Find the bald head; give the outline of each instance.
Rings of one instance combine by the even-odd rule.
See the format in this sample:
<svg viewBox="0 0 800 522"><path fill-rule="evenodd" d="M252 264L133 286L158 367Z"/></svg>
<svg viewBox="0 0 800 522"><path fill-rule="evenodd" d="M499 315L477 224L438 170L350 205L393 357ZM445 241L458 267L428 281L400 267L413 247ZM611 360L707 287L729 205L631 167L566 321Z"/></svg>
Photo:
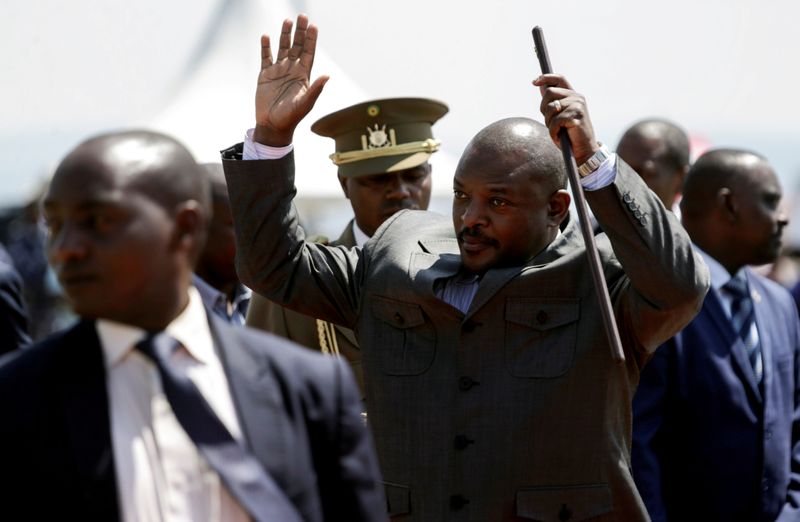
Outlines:
<svg viewBox="0 0 800 522"><path fill-rule="evenodd" d="M81 143L63 160L54 174L54 179L63 171L101 169L110 174L122 185L137 189L170 210L183 201L194 200L205 206L209 204L210 192L201 170L189 151L181 143L166 135L146 130L134 130L97 135Z"/></svg>
<svg viewBox="0 0 800 522"><path fill-rule="evenodd" d="M659 197L668 209L672 207L681 189L684 177L689 168L690 148L688 137L682 129L673 123L662 119L647 119L636 123L627 130L621 138L617 148L618 155L636 171Z"/></svg>
<svg viewBox="0 0 800 522"><path fill-rule="evenodd" d="M482 273L493 267L522 266L552 242L568 212L570 198L565 190L566 176L561 155L553 143L546 127L532 120L524 118L511 118L498 121L481 130L468 144L459 162L454 178L453 220L464 266L469 272Z"/></svg>
<svg viewBox="0 0 800 522"><path fill-rule="evenodd" d="M526 174L534 181L550 189L555 190L566 187L567 177L560 151L553 143L548 130L543 124L530 119L517 117L500 120L485 127L469 142L459 162L458 171L468 162L489 163L496 166L500 165L511 175Z"/></svg>
<svg viewBox="0 0 800 522"><path fill-rule="evenodd" d="M748 187L756 183L762 170L772 171L764 157L756 153L744 150L732 149L714 149L701 156L690 169L685 182L681 209L684 219L701 219L714 210L714 203L718 198L719 192L723 189L746 194Z"/></svg>
<svg viewBox="0 0 800 522"><path fill-rule="evenodd" d="M699 158L691 168L686 180L681 207L683 223L694 242L723 265L731 274L735 274L742 266L768 263L775 260L780 251L782 230L788 222L780 204L782 193L780 185L773 170L765 158L750 151L731 149L716 149L708 152Z"/></svg>

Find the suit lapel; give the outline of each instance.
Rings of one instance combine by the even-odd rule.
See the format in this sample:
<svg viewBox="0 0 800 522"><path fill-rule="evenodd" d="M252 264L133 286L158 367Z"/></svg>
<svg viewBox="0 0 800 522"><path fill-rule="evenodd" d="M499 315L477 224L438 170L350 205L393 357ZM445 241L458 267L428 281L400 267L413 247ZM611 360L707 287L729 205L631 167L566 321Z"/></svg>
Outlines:
<svg viewBox="0 0 800 522"><path fill-rule="evenodd" d="M771 385L773 376L772 369L773 346L772 337L772 330L768 325L770 324L769 311L766 303L763 298L764 289L756 277L752 277L749 269L746 269L746 274L753 304L755 316L755 321L758 333L763 369L761 390L768 390ZM768 394L764 393L763 400L765 400Z"/></svg>
<svg viewBox="0 0 800 522"><path fill-rule="evenodd" d="M457 243L454 237L450 239L434 239L418 241L422 251L413 252L410 262L409 274L416 293L430 297L434 297L434 283L439 279L452 277L457 273L461 265L461 261Z"/></svg>
<svg viewBox="0 0 800 522"><path fill-rule="evenodd" d="M115 519L118 515L116 484L110 429L110 422L105 367L102 350L93 322L84 320L77 324L64 338L58 353L58 384L66 429L73 452L74 460L85 497L92 506L93 513L103 514L102 518Z"/></svg>
<svg viewBox="0 0 800 522"><path fill-rule="evenodd" d="M733 329L730 319L723 309L718 291L712 288L709 291L706 297L707 307L713 320L712 322L719 332L726 346L730 347L731 357L733 360L738 374L749 390L756 401L761 402L761 394L752 367L749 362L743 342Z"/></svg>
<svg viewBox="0 0 800 522"><path fill-rule="evenodd" d="M224 368L244 440L249 449L273 476L286 475L288 462L286 458L288 435L280 430L287 424L278 418L283 407L283 401L278 382L273 375L270 366L264 357L256 357L252 350L243 339L242 335L231 326L207 311L214 344Z"/></svg>

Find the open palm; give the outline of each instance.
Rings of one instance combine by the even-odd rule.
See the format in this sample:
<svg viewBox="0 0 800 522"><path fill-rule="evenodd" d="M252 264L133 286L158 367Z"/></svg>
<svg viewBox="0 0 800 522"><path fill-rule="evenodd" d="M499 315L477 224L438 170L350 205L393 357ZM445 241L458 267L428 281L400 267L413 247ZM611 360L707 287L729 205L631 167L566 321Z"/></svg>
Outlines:
<svg viewBox="0 0 800 522"><path fill-rule="evenodd" d="M269 36L263 35L261 41L261 66L256 93L256 141L264 142L269 145L285 145L290 142L295 127L312 108L328 78L324 75L309 85L310 75L314 60L317 35L317 27L308 24L308 18L302 14L298 18L293 43L291 38L292 20L284 20L280 40L279 49L275 62L273 60Z"/></svg>

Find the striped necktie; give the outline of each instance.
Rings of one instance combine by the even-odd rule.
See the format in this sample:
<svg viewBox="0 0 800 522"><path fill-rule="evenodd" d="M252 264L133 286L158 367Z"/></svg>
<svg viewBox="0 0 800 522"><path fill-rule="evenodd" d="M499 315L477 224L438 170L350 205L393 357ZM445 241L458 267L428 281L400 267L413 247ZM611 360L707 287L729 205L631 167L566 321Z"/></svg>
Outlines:
<svg viewBox="0 0 800 522"><path fill-rule="evenodd" d="M136 348L153 361L158 369L165 395L177 419L212 469L216 471L229 491L252 516L257 522L299 522L301 518L296 509L256 458L232 436L197 388L185 373L177 371L170 359L173 352L181 346L179 342L163 333L156 333L137 343Z"/></svg>
<svg viewBox="0 0 800 522"><path fill-rule="evenodd" d="M763 374L763 366L758 332L755 322L755 315L753 301L750 295L746 279L742 276L737 276L730 279L722 288L732 297L731 320L734 330L743 341L749 361L753 369L757 382L761 381Z"/></svg>

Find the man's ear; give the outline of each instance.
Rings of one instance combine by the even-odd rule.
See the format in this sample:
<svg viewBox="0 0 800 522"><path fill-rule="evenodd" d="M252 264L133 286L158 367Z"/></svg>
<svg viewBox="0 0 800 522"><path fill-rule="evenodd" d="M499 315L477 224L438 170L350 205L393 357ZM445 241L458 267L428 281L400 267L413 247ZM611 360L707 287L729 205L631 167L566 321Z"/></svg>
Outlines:
<svg viewBox="0 0 800 522"><path fill-rule="evenodd" d="M338 177L340 184L346 198L349 199L349 193L347 183L347 178L339 174Z"/></svg>
<svg viewBox="0 0 800 522"><path fill-rule="evenodd" d="M559 189L551 195L548 204L548 216L551 225L559 226L569 212L569 207L571 200L569 193L564 189Z"/></svg>
<svg viewBox="0 0 800 522"><path fill-rule="evenodd" d="M738 205L734 195L728 187L721 187L716 194L716 204L718 209L728 221L735 222L738 218Z"/></svg>
<svg viewBox="0 0 800 522"><path fill-rule="evenodd" d="M203 248L207 233L208 223L207 217L204 214L202 206L195 200L187 200L177 205L174 213L176 247L177 246L194 255L200 252Z"/></svg>

